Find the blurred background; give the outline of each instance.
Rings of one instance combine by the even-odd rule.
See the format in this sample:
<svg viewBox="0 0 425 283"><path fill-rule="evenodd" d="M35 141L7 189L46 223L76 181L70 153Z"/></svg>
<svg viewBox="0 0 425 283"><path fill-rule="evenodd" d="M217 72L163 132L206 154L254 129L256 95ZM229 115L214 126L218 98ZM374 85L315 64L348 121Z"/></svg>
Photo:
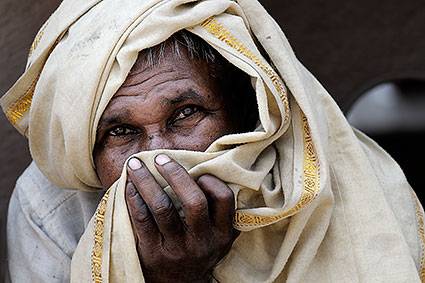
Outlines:
<svg viewBox="0 0 425 283"><path fill-rule="evenodd" d="M339 1L335 0L260 0L280 25L291 43L298 57L333 96L352 124L373 138L397 160L406 174L409 181L422 201L425 200L424 184L425 180L421 175L424 168L425 151L425 0L411 0L404 2L393 0L380 1L376 0ZM28 50L37 31L61 1L57 0L1 0L0 5L0 83L0 96L8 90L24 70ZM5 117L1 112L0 122L0 283L5 276L7 260L5 227L7 215L7 205L16 180L31 160L25 140L8 123Z"/></svg>

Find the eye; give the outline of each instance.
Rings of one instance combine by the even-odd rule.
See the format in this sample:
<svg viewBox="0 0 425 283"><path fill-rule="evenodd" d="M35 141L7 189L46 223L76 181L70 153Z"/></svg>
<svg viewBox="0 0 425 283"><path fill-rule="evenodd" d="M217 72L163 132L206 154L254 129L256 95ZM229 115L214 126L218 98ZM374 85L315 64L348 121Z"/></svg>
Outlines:
<svg viewBox="0 0 425 283"><path fill-rule="evenodd" d="M123 136L128 135L137 134L137 131L134 129L130 127L126 126L118 126L113 128L108 132L109 137L110 136Z"/></svg>
<svg viewBox="0 0 425 283"><path fill-rule="evenodd" d="M173 120L173 122L174 122L185 119L186 118L198 112L199 112L199 108L196 106L190 106L183 108L178 111L177 110L177 114Z"/></svg>

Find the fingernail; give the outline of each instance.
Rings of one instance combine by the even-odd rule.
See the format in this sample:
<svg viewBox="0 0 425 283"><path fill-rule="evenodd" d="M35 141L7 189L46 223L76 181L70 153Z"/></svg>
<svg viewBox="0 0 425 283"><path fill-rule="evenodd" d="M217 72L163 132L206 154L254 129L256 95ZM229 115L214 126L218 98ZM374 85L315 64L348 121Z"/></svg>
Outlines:
<svg viewBox="0 0 425 283"><path fill-rule="evenodd" d="M167 155L163 154L160 154L155 157L155 161L157 164L162 166L163 165L171 161L171 160Z"/></svg>
<svg viewBox="0 0 425 283"><path fill-rule="evenodd" d="M128 163L128 167L132 170L137 170L141 168L142 166L142 165L139 159L138 159L134 157L130 159Z"/></svg>

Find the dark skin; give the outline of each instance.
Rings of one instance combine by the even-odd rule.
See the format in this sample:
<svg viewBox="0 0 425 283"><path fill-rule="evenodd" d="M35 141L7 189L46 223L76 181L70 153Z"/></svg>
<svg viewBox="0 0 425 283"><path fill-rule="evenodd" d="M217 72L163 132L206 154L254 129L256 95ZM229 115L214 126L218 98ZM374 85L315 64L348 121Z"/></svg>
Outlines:
<svg viewBox="0 0 425 283"><path fill-rule="evenodd" d="M160 149L182 149L196 151L203 151L218 138L227 134L238 132L238 124L231 116L217 81L209 75L207 64L200 60L189 59L186 53L179 58L166 49L165 59L153 68L144 68L142 63L135 65L124 83L111 100L102 117L98 129L94 157L97 173L104 188L110 187L119 177L125 161L129 156L141 151ZM158 155L155 160L155 166L177 195L182 205L185 218L180 217L170 199L140 160L130 159L128 169L128 181L126 189L126 200L135 236L139 258L147 282L206 282L210 279L213 268L229 251L237 235L232 225L235 208L233 192L224 182L212 175L206 175L194 180L180 164L164 155Z"/></svg>

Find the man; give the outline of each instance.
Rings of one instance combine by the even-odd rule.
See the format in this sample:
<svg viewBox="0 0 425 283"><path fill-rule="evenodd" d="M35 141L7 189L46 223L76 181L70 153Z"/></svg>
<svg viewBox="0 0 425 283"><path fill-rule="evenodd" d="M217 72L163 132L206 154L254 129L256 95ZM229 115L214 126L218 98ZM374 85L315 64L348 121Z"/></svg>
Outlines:
<svg viewBox="0 0 425 283"><path fill-rule="evenodd" d="M177 281L264 282L419 281L422 268L420 261L423 220L421 206L416 201L400 169L379 147L361 134L351 129L329 95L295 58L283 34L255 0L226 1L112 1L64 2L42 30L25 74L3 99L2 104L8 117L18 130L27 135L35 162L18 182L11 208L9 230L12 278L23 281L33 277L41 281L68 280L75 281L150 282ZM58 188L98 191L93 193L62 191ZM27 272L21 272L20 262L30 267ZM29 242L38 243L28 251Z"/></svg>

